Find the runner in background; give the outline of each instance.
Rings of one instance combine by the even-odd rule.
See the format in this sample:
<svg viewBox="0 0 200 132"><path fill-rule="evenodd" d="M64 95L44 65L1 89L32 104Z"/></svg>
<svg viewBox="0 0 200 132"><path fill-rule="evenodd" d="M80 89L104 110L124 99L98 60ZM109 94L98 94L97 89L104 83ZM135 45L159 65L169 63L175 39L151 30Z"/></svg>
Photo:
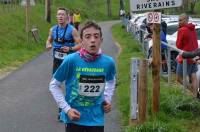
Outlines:
<svg viewBox="0 0 200 132"><path fill-rule="evenodd" d="M53 48L53 71L52 73L54 74L62 62L65 56L76 51L80 49L80 38L77 31L72 25L68 24L68 10L67 10L64 8L60 7L57 11L57 17L56 15L57 21L57 25L55 25L50 29L48 38L46 42L46 49L49 50L52 48ZM60 118L60 113L61 109L59 109L58 118L59 120Z"/></svg>
<svg viewBox="0 0 200 132"><path fill-rule="evenodd" d="M76 9L73 15L74 20L72 21L74 21L74 25L77 30L79 30L79 26L81 22L81 15L79 10L77 9Z"/></svg>

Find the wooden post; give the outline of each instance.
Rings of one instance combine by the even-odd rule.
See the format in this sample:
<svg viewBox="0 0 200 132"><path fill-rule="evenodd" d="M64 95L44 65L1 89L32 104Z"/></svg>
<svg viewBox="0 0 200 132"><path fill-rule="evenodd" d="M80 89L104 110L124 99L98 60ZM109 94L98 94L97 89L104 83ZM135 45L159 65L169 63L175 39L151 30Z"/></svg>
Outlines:
<svg viewBox="0 0 200 132"><path fill-rule="evenodd" d="M30 0L26 0L26 7L25 5L26 11L26 27L27 39L27 43L29 40L29 12L30 4Z"/></svg>
<svg viewBox="0 0 200 132"><path fill-rule="evenodd" d="M139 105L139 123L144 123L146 121L147 115L147 90L148 92L147 88L148 76L147 78L148 70L148 60L141 60L140 62L139 77L139 86L138 93L139 97L138 95Z"/></svg>
<svg viewBox="0 0 200 132"><path fill-rule="evenodd" d="M138 59L134 58L132 58L131 61L131 81L130 100L131 103L130 108L130 124L132 125L136 125L139 123L143 123L145 120L146 122L147 112L147 80L148 64L148 60L142 60L138 61ZM139 75L138 72L138 67L139 69Z"/></svg>
<svg viewBox="0 0 200 132"><path fill-rule="evenodd" d="M45 0L45 20L49 23L51 23L51 7L50 0Z"/></svg>
<svg viewBox="0 0 200 132"><path fill-rule="evenodd" d="M160 24L158 24L154 23L153 26L153 52L152 69L153 86L153 95L152 99L153 97L152 103L153 101L153 110L152 110L154 114L158 112L159 111L160 95Z"/></svg>

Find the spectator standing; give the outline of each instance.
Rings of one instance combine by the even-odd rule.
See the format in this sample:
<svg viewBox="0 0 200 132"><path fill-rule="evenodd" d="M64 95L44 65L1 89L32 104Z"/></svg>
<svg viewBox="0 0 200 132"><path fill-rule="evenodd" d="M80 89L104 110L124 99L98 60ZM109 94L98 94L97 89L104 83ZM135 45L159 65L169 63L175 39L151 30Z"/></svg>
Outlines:
<svg viewBox="0 0 200 132"><path fill-rule="evenodd" d="M120 9L119 16L120 14L120 18L122 22L122 27L125 27L126 21L126 13L124 9Z"/></svg>
<svg viewBox="0 0 200 132"><path fill-rule="evenodd" d="M166 34L166 30L167 26L163 27L161 23L160 38L161 42L162 40L161 45L161 55L162 65L162 69L163 73L166 73L168 69L166 61L167 57L166 59L167 53L167 46L162 43L163 42L167 43ZM152 39L153 35L153 23L148 23L146 27L147 29L148 34L143 38L147 40ZM148 58L150 58L150 56L152 51L152 49L148 55ZM144 25L143 26L144 28Z"/></svg>
<svg viewBox="0 0 200 132"><path fill-rule="evenodd" d="M178 49L182 49L181 50L190 52L195 50L198 48L197 35L195 28L195 25L191 23L188 23L189 19L189 17L184 13L179 16L179 26L177 38L176 45ZM194 61L193 59L187 59L187 75L189 76L191 83L191 91L196 98L197 94L197 78L196 73L198 69L197 70L197 65ZM178 55L177 57L178 65L177 63L176 77L178 82L182 84L183 82L183 60L182 55Z"/></svg>
<svg viewBox="0 0 200 132"><path fill-rule="evenodd" d="M153 33L153 23L148 23L146 27L148 33L145 37L145 39L150 39L148 38L152 39L153 35L152 37ZM161 25L160 38L160 40L167 43L166 34L166 28L168 27L162 27L162 23ZM167 48L168 47L163 44L161 44L161 50L166 50ZM144 28L144 25L143 26Z"/></svg>
<svg viewBox="0 0 200 132"><path fill-rule="evenodd" d="M125 17L126 13L124 9L120 9L120 12L119 13L121 18L124 17Z"/></svg>
<svg viewBox="0 0 200 132"><path fill-rule="evenodd" d="M126 17L127 20L130 20L131 19L131 15L130 12L127 12Z"/></svg>

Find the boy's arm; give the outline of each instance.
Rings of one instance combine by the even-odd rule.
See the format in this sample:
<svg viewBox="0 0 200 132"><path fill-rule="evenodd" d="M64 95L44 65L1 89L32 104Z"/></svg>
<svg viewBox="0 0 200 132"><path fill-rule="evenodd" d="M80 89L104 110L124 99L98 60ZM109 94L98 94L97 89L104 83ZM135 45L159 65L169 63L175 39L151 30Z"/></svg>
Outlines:
<svg viewBox="0 0 200 132"><path fill-rule="evenodd" d="M49 89L54 98L56 102L59 107L59 108L63 109L66 114L69 110L70 109L71 109L70 105L66 102L64 94L62 90L61 85L62 83L54 78L53 77L49 85Z"/></svg>
<svg viewBox="0 0 200 132"><path fill-rule="evenodd" d="M52 48L52 44L53 40L52 35L52 29L50 29L48 39L47 37L46 45L46 49L49 50Z"/></svg>

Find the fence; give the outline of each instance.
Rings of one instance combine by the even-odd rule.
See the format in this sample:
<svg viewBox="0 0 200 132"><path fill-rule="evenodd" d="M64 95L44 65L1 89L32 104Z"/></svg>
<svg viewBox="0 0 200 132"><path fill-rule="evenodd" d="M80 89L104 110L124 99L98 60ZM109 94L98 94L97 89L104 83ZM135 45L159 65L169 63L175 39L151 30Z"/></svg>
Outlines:
<svg viewBox="0 0 200 132"><path fill-rule="evenodd" d="M16 12L16 9L17 11L20 6L20 0L0 0L0 14L11 13L12 12Z"/></svg>
<svg viewBox="0 0 200 132"><path fill-rule="evenodd" d="M150 52L149 45L148 41L144 40L144 35L149 33L146 30L142 28L130 23L131 22L126 19L124 19L126 18L122 19L122 23L125 27L127 32L131 33L132 36L138 41L142 48L142 50L146 55L148 59ZM173 51L177 52L177 54L181 53L183 51L175 47L175 44L171 44L161 41L161 44L163 44L167 46L167 52L165 56L167 61L167 76L168 84L170 85L172 81L172 71L171 66L172 68L171 62L171 58ZM183 85L185 89L187 86L187 66L186 59L184 59L183 62ZM166 74L162 74L164 73L162 71L161 73L164 77ZM161 68L162 70L162 66L161 64ZM174 68L176 68L175 66Z"/></svg>

